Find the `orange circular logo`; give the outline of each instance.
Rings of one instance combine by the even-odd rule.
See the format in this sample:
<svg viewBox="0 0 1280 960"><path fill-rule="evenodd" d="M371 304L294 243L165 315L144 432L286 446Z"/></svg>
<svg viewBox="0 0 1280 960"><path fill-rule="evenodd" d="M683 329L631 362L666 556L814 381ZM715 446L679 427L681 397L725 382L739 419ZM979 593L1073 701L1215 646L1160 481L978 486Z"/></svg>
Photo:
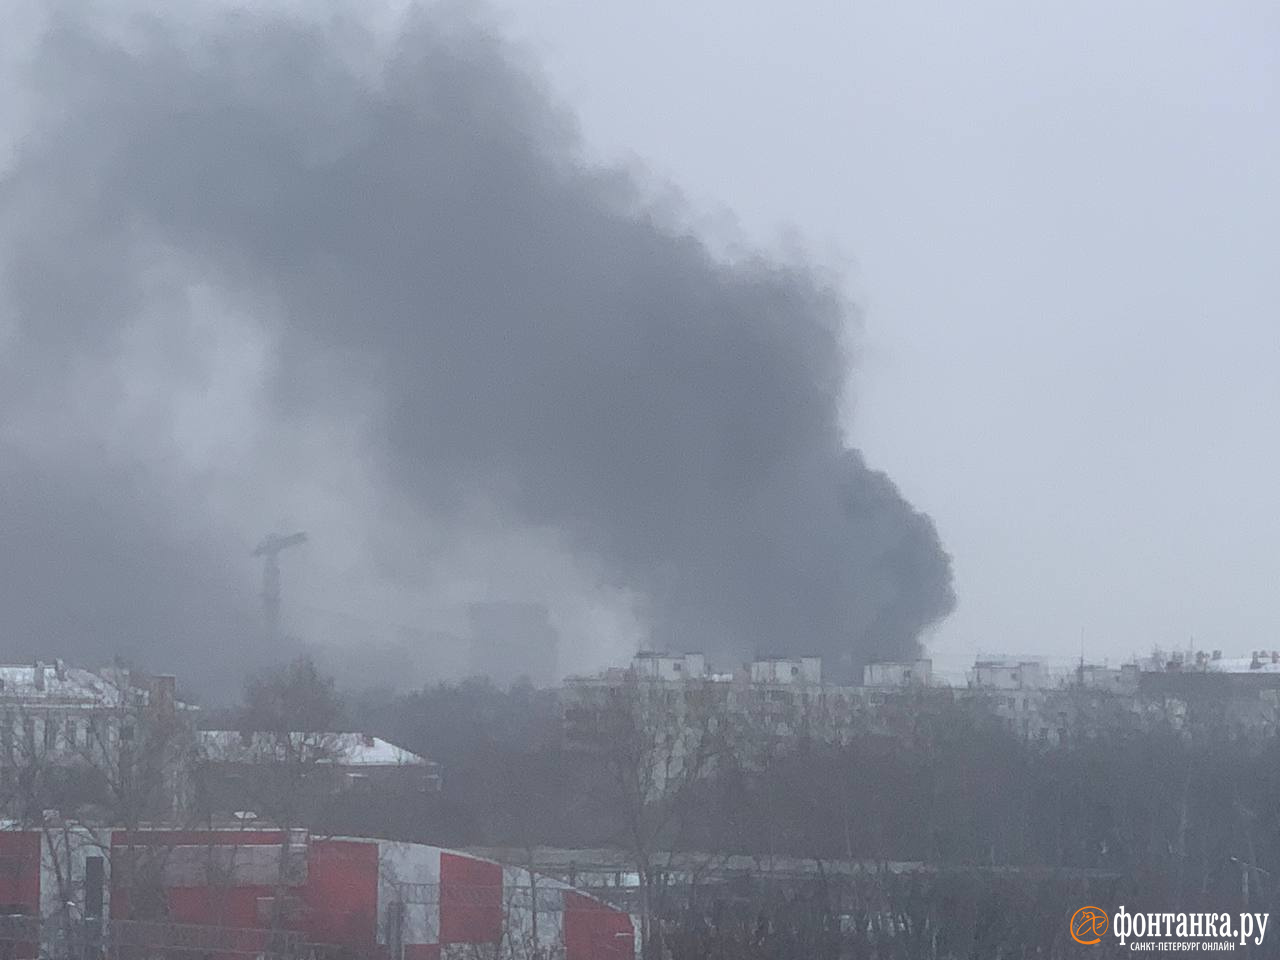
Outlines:
<svg viewBox="0 0 1280 960"><path fill-rule="evenodd" d="M1072 938L1079 943L1086 945L1098 944L1109 928L1109 917L1107 913L1099 908L1092 906L1087 906L1078 909L1071 919L1070 930Z"/></svg>

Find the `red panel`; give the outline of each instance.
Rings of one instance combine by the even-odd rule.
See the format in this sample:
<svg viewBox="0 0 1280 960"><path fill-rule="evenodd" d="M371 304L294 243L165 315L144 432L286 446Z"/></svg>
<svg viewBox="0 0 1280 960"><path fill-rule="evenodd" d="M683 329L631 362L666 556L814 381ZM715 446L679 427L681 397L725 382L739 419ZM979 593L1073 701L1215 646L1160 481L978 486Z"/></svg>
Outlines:
<svg viewBox="0 0 1280 960"><path fill-rule="evenodd" d="M590 897L570 891L564 891L564 918L565 960L634 960L634 929L629 915Z"/></svg>
<svg viewBox="0 0 1280 960"><path fill-rule="evenodd" d="M262 927L258 913L257 903L259 898L272 897L274 890L269 886L255 885L251 886L236 886L213 890L206 886L196 887L171 887L167 892L167 901L172 922L238 927Z"/></svg>
<svg viewBox="0 0 1280 960"><path fill-rule="evenodd" d="M308 918L308 939L312 942L338 944L355 948L371 948L376 942L379 867L377 842L370 841L313 841L308 854L308 879L304 894Z"/></svg>
<svg viewBox="0 0 1280 960"><path fill-rule="evenodd" d="M503 870L501 865L461 855L442 852L440 866L440 902L439 939L441 944L460 943L495 943L501 940L503 913L502 895Z"/></svg>
<svg viewBox="0 0 1280 960"><path fill-rule="evenodd" d="M441 946L437 944L403 944L404 960L441 960Z"/></svg>
<svg viewBox="0 0 1280 960"><path fill-rule="evenodd" d="M254 928L262 926L258 905L259 898L271 898L275 891L273 886L244 884L214 890L204 885L192 887L171 887L165 892L170 918L173 922ZM131 833L122 830L113 832L111 842L115 850L131 846L139 848L178 846L204 846L209 847L279 845L284 842L286 835L283 831L233 830L184 831L180 830L144 830ZM127 890L112 878L111 913L114 919L129 919L130 913Z"/></svg>
<svg viewBox="0 0 1280 960"><path fill-rule="evenodd" d="M38 912L40 891L41 849L41 835L34 831L0 831L0 904L19 906L33 913Z"/></svg>
<svg viewBox="0 0 1280 960"><path fill-rule="evenodd" d="M0 904L30 915L39 915L41 868L41 834L34 831L0 831ZM35 958L39 947L33 943L14 943L12 956L16 958Z"/></svg>
<svg viewBox="0 0 1280 960"><path fill-rule="evenodd" d="M239 885L214 891L206 887L171 887L167 892L166 900L174 922L209 924L242 927L261 927L257 904L258 898L273 896L274 887L261 885ZM153 847L184 846L236 846L279 845L285 841L286 833L276 830L215 830L195 831L173 830L144 830L133 832L118 830L112 832L111 845L114 851L131 846L142 849ZM111 892L111 912L113 919L130 919L129 894L113 873Z"/></svg>

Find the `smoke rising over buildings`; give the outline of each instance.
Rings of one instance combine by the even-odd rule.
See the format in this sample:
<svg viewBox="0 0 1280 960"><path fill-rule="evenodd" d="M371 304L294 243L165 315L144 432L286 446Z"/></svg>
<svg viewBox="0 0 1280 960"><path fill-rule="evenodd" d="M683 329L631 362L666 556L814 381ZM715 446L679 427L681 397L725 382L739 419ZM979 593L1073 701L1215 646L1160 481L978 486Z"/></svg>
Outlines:
<svg viewBox="0 0 1280 960"><path fill-rule="evenodd" d="M15 653L56 639L67 651L186 657L256 636L256 574L244 547L284 510L314 534L313 552L360 540L343 564L402 592L429 591L449 558L433 552L429 532L464 539L476 510L548 537L603 588L629 590L653 644L742 657L758 651L820 654L834 662L911 653L922 630L952 609L950 566L933 526L849 445L836 418L849 364L842 343L849 307L817 270L760 256L719 257L626 173L587 167L572 124L517 55L472 16L451 8L410 14L391 39L342 18L316 23L268 13L138 20L106 14L54 15L21 71L25 121L0 184L0 429L3 628ZM337 516L310 514L322 486ZM241 517L271 518L248 530Z"/></svg>
<svg viewBox="0 0 1280 960"><path fill-rule="evenodd" d="M557 632L550 624L546 607L541 604L485 602L469 604L471 672L478 676L489 676L499 684L510 684L526 678L536 686L550 686L561 680L557 667Z"/></svg>

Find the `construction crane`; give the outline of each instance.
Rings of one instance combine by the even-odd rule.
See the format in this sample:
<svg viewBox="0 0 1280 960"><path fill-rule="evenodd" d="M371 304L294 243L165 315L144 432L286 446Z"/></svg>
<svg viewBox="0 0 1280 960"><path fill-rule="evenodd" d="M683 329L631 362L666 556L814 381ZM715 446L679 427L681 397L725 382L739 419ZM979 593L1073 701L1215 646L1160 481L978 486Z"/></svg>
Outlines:
<svg viewBox="0 0 1280 960"><path fill-rule="evenodd" d="M281 605L279 555L281 551L306 542L308 538L306 532L298 532L288 535L270 534L256 547L251 556L264 558L262 597L266 631L268 641L275 641L278 636L279 618Z"/></svg>

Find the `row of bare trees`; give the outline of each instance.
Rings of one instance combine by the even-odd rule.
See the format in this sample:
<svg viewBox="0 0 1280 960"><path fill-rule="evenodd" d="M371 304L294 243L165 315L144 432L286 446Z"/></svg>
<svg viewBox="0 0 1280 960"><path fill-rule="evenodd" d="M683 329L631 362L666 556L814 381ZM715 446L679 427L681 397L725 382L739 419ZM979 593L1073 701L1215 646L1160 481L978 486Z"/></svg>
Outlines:
<svg viewBox="0 0 1280 960"><path fill-rule="evenodd" d="M1280 744L1274 737L1239 739L1211 726L1192 736L1171 726L1091 723L1086 733L1055 746L1025 741L975 703L923 696L891 719L846 726L838 737L783 703L728 707L713 689L635 682L602 686L586 704L575 702L566 738L563 704L528 688L504 692L476 682L356 705L369 724L419 752L448 760L445 792L423 822L427 834L451 833L455 843L621 849L628 856L650 949L667 956L1056 956L1066 929L1062 913L1090 882L1164 909L1199 901L1225 910L1277 906L1274 877L1280 874ZM731 854L755 857L751 921L738 914L733 938L723 924L714 933L726 953L704 952L712 903L737 903L726 894L725 865ZM912 886L893 872L856 891L810 881L839 862L898 866L917 878ZM797 952L777 917L827 917L822 923L838 952ZM868 946L871 927L856 920L858 897L880 897L900 920L880 928L878 946ZM775 953L750 953L741 939L756 921ZM911 911L928 909L931 947L905 936L921 928ZM781 860L806 863L805 876L778 877L769 865ZM955 892L964 883L986 892L972 903ZM987 947L962 950L964 938Z"/></svg>
<svg viewBox="0 0 1280 960"><path fill-rule="evenodd" d="M730 708L714 689L633 683L602 688L567 738L563 705L553 692L472 683L425 689L411 696L344 699L314 665L302 660L249 683L242 706L218 725L241 731L240 753L262 755L244 784L243 806L280 827L378 835L450 846L510 846L533 851L539 845L623 850L634 878L632 898L654 956L964 956L962 941L987 944L971 956L1054 956L1059 931L1017 919L1028 909L1045 918L1093 883L1151 899L1153 909L1200 900L1219 909L1269 909L1280 861L1280 743L1211 736L1190 739L1172 730L1104 729L1051 749L1027 743L966 704L922 700L895 723L848 729L838 739L782 704ZM123 697L92 737L74 737L75 775L36 725L28 736L25 718L13 717L5 743L4 801L24 823L49 831L61 829L50 809L95 811L100 822L135 828L173 808L167 760L191 748L189 725L140 722L139 707ZM317 803L313 784L341 749L331 736L350 720L446 765L444 791L405 803L374 796ZM130 878L135 915L162 914L155 850L134 850L114 849L113 873ZM214 765L196 766L183 807L191 825L212 816ZM285 842L280 851L270 925L287 926L290 855ZM733 855L754 857L755 868L731 874L725 866ZM959 895L963 883L983 892L977 900ZM788 872L773 867L783 861L808 865Z"/></svg>

